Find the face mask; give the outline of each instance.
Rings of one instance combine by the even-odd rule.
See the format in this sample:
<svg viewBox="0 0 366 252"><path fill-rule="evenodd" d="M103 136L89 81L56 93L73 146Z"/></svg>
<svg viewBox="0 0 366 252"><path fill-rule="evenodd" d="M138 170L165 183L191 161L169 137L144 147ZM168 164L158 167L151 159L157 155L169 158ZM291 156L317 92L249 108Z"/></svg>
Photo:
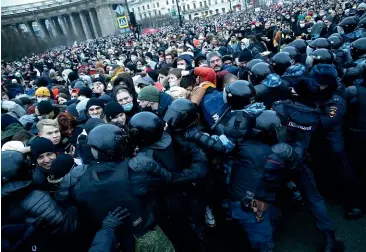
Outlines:
<svg viewBox="0 0 366 252"><path fill-rule="evenodd" d="M305 26L304 22L303 24L298 25L302 28L306 27Z"/></svg>
<svg viewBox="0 0 366 252"><path fill-rule="evenodd" d="M135 56L131 56L131 60L134 61L138 58Z"/></svg>
<svg viewBox="0 0 366 252"><path fill-rule="evenodd" d="M185 70L186 69L185 65L178 65L177 68L180 69Z"/></svg>
<svg viewBox="0 0 366 252"><path fill-rule="evenodd" d="M42 101L48 101L48 98L37 98L37 102L40 103Z"/></svg>
<svg viewBox="0 0 366 252"><path fill-rule="evenodd" d="M361 16L365 13L365 10L358 10L357 13L360 17Z"/></svg>
<svg viewBox="0 0 366 252"><path fill-rule="evenodd" d="M169 84L170 87L173 87L178 86L178 81L170 81Z"/></svg>
<svg viewBox="0 0 366 252"><path fill-rule="evenodd" d="M133 103L131 103L133 102L122 105L123 109L128 112L132 110L133 106Z"/></svg>

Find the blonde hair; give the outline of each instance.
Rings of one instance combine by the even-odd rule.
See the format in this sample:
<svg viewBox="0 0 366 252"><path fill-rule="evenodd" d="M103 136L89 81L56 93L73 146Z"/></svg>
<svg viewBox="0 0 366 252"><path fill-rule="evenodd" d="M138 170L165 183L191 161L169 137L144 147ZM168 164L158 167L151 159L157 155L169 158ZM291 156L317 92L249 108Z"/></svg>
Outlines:
<svg viewBox="0 0 366 252"><path fill-rule="evenodd" d="M59 124L57 120L49 119L43 119L39 121L36 126L38 130L38 132L41 132L42 131L44 126L51 126L55 127L59 129Z"/></svg>

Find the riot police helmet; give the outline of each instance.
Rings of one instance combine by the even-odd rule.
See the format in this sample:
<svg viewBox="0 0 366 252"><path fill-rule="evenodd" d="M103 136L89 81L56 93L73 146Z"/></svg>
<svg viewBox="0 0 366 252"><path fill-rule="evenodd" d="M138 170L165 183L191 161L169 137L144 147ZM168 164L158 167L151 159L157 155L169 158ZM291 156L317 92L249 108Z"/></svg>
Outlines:
<svg viewBox="0 0 366 252"><path fill-rule="evenodd" d="M322 49L320 48L330 49L330 42L325 38L318 38L316 39L309 44L310 47L314 49Z"/></svg>
<svg viewBox="0 0 366 252"><path fill-rule="evenodd" d="M1 156L1 170L2 182L3 184L7 182L18 180L26 179L27 171L31 171L27 169L26 163L25 161L26 159L24 154L20 152L12 150L5 150L7 151L2 151Z"/></svg>
<svg viewBox="0 0 366 252"><path fill-rule="evenodd" d="M344 86L348 86L346 87L353 85L354 81L360 78L362 78L362 70L358 67L351 67L346 69L345 69L344 73L342 77L342 83L346 85Z"/></svg>
<svg viewBox="0 0 366 252"><path fill-rule="evenodd" d="M168 108L168 109L163 119L167 124L169 128L170 129L174 131L182 131L194 125L198 118L198 111L197 107L194 103L187 99L183 98L179 98L175 100L174 100Z"/></svg>
<svg viewBox="0 0 366 252"><path fill-rule="evenodd" d="M304 52L305 54L306 50L307 44L305 40L301 39L296 39L298 40L295 40L288 45L291 46L297 49L299 53L303 54Z"/></svg>
<svg viewBox="0 0 366 252"><path fill-rule="evenodd" d="M251 69L249 73L249 77L251 84L256 85L260 84L272 71L271 66L267 63L262 62L254 65Z"/></svg>
<svg viewBox="0 0 366 252"><path fill-rule="evenodd" d="M366 29L366 18L364 18L360 20L358 24L359 29L360 28L362 28Z"/></svg>
<svg viewBox="0 0 366 252"><path fill-rule="evenodd" d="M351 55L353 60L357 60L362 56L366 54L366 38L360 38L355 41L351 43L350 48Z"/></svg>
<svg viewBox="0 0 366 252"><path fill-rule="evenodd" d="M253 86L248 83L250 82L243 80L237 80L225 86L223 93L224 102L229 104L233 110L237 110L242 109L253 101L255 91L254 90Z"/></svg>
<svg viewBox="0 0 366 252"><path fill-rule="evenodd" d="M341 27L346 34L351 32L354 31L354 30L358 24L358 21L356 17L350 16L352 17L347 17L342 20L338 25L338 27Z"/></svg>
<svg viewBox="0 0 366 252"><path fill-rule="evenodd" d="M276 54L272 57L272 66L275 73L279 75L282 75L287 69L289 67L293 64L293 61L288 52L281 52Z"/></svg>
<svg viewBox="0 0 366 252"><path fill-rule="evenodd" d="M137 129L138 133L138 141L140 145L148 146L154 143L162 138L164 130L164 124L160 118L155 114L151 112L142 112L135 114L131 119L129 123L130 127L133 128Z"/></svg>
<svg viewBox="0 0 366 252"><path fill-rule="evenodd" d="M245 67L245 70L249 72L254 65L258 63L265 62L261 59L253 59L248 62L247 63Z"/></svg>
<svg viewBox="0 0 366 252"><path fill-rule="evenodd" d="M299 54L298 48L297 50L295 47L291 46L287 46L281 50L281 52L285 52L289 53L290 57L295 60L296 58ZM306 47L305 50L306 52Z"/></svg>
<svg viewBox="0 0 366 252"><path fill-rule="evenodd" d="M330 43L330 48L333 49L338 49L342 46L343 42L343 41L342 37L338 36L331 35L328 39L328 40Z"/></svg>
<svg viewBox="0 0 366 252"><path fill-rule="evenodd" d="M311 66L314 66L318 64L333 64L335 60L335 58L333 54L330 50L326 49L317 49L310 54L311 60L312 58Z"/></svg>
<svg viewBox="0 0 366 252"><path fill-rule="evenodd" d="M87 143L91 148L94 159L101 161L118 161L123 159L125 155L125 147L124 145L126 141L127 137L127 133L119 127L115 125L109 124L101 124L94 128L90 131L87 137Z"/></svg>

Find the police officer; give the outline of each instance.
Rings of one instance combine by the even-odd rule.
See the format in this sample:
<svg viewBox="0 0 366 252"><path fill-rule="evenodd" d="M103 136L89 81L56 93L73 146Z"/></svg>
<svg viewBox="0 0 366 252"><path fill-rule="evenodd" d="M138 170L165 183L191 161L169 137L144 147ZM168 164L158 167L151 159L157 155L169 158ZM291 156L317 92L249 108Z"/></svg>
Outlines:
<svg viewBox="0 0 366 252"><path fill-rule="evenodd" d="M260 84L269 74L273 72L269 64L262 62L255 64L251 69L249 73L249 81L253 86Z"/></svg>
<svg viewBox="0 0 366 252"><path fill-rule="evenodd" d="M307 44L305 40L301 39L297 39L290 43L289 46L286 46L284 49L288 47L290 46L296 48L299 54L299 55L296 60L296 62L303 64L305 64L306 56L306 52ZM284 52L284 50L280 51L283 52Z"/></svg>
<svg viewBox="0 0 366 252"><path fill-rule="evenodd" d="M152 213L154 205L151 193L153 188L171 181L171 175L150 158L139 156L131 158L133 149L129 144L127 133L115 125L103 124L92 129L88 135L87 143L91 146L91 150L94 160L86 167L76 167L62 180L57 199L65 202L70 197L78 204L84 223L88 228L85 232L89 231L93 236L107 214L118 207L127 208L130 214L130 218L116 235L117 240L121 241L122 249L129 251L143 251L147 244L153 244L155 250L175 251L170 242L154 220ZM133 244L136 237L136 245Z"/></svg>
<svg viewBox="0 0 366 252"><path fill-rule="evenodd" d="M333 224L328 214L323 198L318 191L313 174L307 166L307 154L313 133L317 128L320 118L319 112L311 106L311 102L313 95L312 91L314 83L310 79L306 78L298 83L294 88L298 96L293 96L290 100L278 101L274 103L272 108L277 114L281 120L283 126L286 130L281 132L287 132L280 136L280 141L286 141L293 149L297 157L297 166L299 169L292 174L292 178L299 187L309 204L310 211L316 220L316 227L323 233L325 240L325 251L339 251L335 249L342 248L342 244L336 241Z"/></svg>
<svg viewBox="0 0 366 252"><path fill-rule="evenodd" d="M353 60L356 65L360 65L365 64L366 60L366 38L361 38L351 43L350 48L350 52Z"/></svg>
<svg viewBox="0 0 366 252"><path fill-rule="evenodd" d="M361 37L363 31L361 27L361 29L356 29L356 28L358 24L358 19L359 18L351 16L353 17L347 17L342 20L338 25L337 27L338 33L342 35L343 38L346 43L343 47L346 48L348 47L347 43L349 43Z"/></svg>
<svg viewBox="0 0 366 252"><path fill-rule="evenodd" d="M142 154L156 161L160 165L165 168L169 171L177 171L177 164L174 150L171 136L166 132L164 130L164 124L162 120L155 114L151 112L140 112L132 117L129 123L130 129L130 134L136 129L137 137L136 143L138 146L138 154Z"/></svg>
<svg viewBox="0 0 366 252"><path fill-rule="evenodd" d="M177 186L174 190L181 199L180 202L185 213L182 214L190 216L191 222L191 228L200 240L200 245L205 248L207 245L207 240L204 221L205 217L205 211L206 203L203 197L202 186L202 182L205 178L209 170L209 162L205 151L193 141L185 138L185 132L196 125L198 118L198 111L196 105L187 99L179 98L172 102L164 117L167 127L167 131L172 136L174 148L179 155L177 162L180 167L179 173L172 173L172 183Z"/></svg>

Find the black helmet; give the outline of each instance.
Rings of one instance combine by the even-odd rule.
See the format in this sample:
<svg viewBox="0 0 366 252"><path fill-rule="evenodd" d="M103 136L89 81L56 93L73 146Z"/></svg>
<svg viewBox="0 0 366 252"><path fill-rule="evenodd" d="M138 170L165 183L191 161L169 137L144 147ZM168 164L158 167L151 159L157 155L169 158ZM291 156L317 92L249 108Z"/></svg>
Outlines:
<svg viewBox="0 0 366 252"><path fill-rule="evenodd" d="M118 161L123 159L125 154L125 150L124 145L127 139L127 133L119 127L115 125L109 124L101 124L94 128L90 131L87 137L87 143L90 147L98 152L98 157L95 157L96 160L107 161Z"/></svg>
<svg viewBox="0 0 366 252"><path fill-rule="evenodd" d="M317 49L310 54L311 59L312 57L312 62L311 66L313 66L319 64L333 64L335 59L335 58L332 52L327 49Z"/></svg>
<svg viewBox="0 0 366 252"><path fill-rule="evenodd" d="M361 76L362 70L358 67L351 67L346 69L345 68L344 74L342 78L342 83L346 85L344 86L348 86L346 87L353 85L354 81L357 79L362 78L362 74Z"/></svg>
<svg viewBox="0 0 366 252"><path fill-rule="evenodd" d="M292 65L293 61L288 52L281 52L276 54L275 54L272 59L272 65L274 72L278 74L278 75L282 75L286 70L286 69Z"/></svg>
<svg viewBox="0 0 366 252"><path fill-rule="evenodd" d="M358 27L361 28L365 28L366 30L366 18L364 18L360 20L358 24Z"/></svg>
<svg viewBox="0 0 366 252"><path fill-rule="evenodd" d="M299 39L295 40L288 45L291 46L297 49L299 53L304 54L302 53L306 53L306 49L307 45L306 41L302 39Z"/></svg>
<svg viewBox="0 0 366 252"><path fill-rule="evenodd" d="M299 52L295 47L291 46L287 46L281 50L281 52L285 52L289 53L290 57L294 60L296 60L296 58L299 54ZM306 47L305 50L306 52Z"/></svg>
<svg viewBox="0 0 366 252"><path fill-rule="evenodd" d="M146 146L150 145L161 139L163 135L164 129L164 125L161 119L155 114L151 112L142 112L135 114L131 119L129 125L130 123L131 128L136 128L138 131L138 140L139 144Z"/></svg>
<svg viewBox="0 0 366 252"><path fill-rule="evenodd" d="M254 65L258 63L265 62L261 59L253 59L248 62L247 63L245 67L245 70L249 72Z"/></svg>
<svg viewBox="0 0 366 252"><path fill-rule="evenodd" d="M235 110L242 109L247 105L251 103L254 97L254 89L252 85L250 85L248 81L241 80L237 80L227 85L224 89L224 102L230 104L231 108Z"/></svg>
<svg viewBox="0 0 366 252"><path fill-rule="evenodd" d="M358 21L356 17L346 17L337 25L342 28L345 33L349 33L353 31L356 27L358 23Z"/></svg>
<svg viewBox="0 0 366 252"><path fill-rule="evenodd" d="M177 98L179 99L174 100L170 106L169 107L165 115L163 120L168 124L169 128L175 131L181 131L186 129L193 125L196 121L198 117L198 113L197 106L192 102L187 99L183 98Z"/></svg>
<svg viewBox="0 0 366 252"><path fill-rule="evenodd" d="M330 42L325 38L320 38L316 39L309 44L310 47L314 49L322 49L320 48L330 49Z"/></svg>
<svg viewBox="0 0 366 252"><path fill-rule="evenodd" d="M249 73L249 76L250 80L253 85L257 85L261 83L272 71L270 65L266 63L262 62L254 65L251 69Z"/></svg>
<svg viewBox="0 0 366 252"><path fill-rule="evenodd" d="M366 54L366 38L360 38L355 41L351 43L350 48L350 50L352 58L354 61L359 59L362 55Z"/></svg>
<svg viewBox="0 0 366 252"><path fill-rule="evenodd" d="M2 151L1 154L1 164L2 162L1 169L2 182L4 185L4 183L12 181L26 179L23 175L27 175L27 168L25 160L25 155L23 155L23 153L16 151L12 151L8 150L10 151Z"/></svg>
<svg viewBox="0 0 366 252"><path fill-rule="evenodd" d="M331 35L328 39L328 40L330 43L330 48L333 49L338 49L342 46L343 42L343 41L342 37L338 36Z"/></svg>

